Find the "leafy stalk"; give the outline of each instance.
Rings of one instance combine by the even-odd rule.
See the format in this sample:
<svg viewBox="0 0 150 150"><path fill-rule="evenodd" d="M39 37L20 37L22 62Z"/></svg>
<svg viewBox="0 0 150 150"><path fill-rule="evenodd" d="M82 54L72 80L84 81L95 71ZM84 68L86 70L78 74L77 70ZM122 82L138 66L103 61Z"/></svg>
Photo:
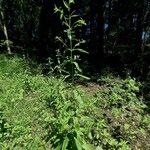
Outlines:
<svg viewBox="0 0 150 150"><path fill-rule="evenodd" d="M57 8L59 7L55 6L55 13L58 13L60 16L61 21L62 19L62 23L65 27L64 33L66 34L66 38L57 37L57 40L63 45L64 49L63 56L61 64L61 67L57 67L63 69L64 74L65 73L67 73L67 76L71 77L71 80L73 84L76 76L81 77L82 77L87 79L88 78L82 75L82 70L79 65L78 62L79 58L80 58L79 54L75 54L75 52L88 54L87 53L87 52L81 48L80 47L84 40L78 39L74 34L77 28L81 27L86 24L84 20L77 14L75 10L71 10L71 6L76 3L73 1L75 0L63 0L64 8ZM77 21L73 22L74 17ZM61 72L63 72L62 71L58 71ZM68 67L70 66L71 68ZM65 12L67 13L64 13ZM69 54L71 55L68 55ZM60 63L59 64L60 66Z"/></svg>

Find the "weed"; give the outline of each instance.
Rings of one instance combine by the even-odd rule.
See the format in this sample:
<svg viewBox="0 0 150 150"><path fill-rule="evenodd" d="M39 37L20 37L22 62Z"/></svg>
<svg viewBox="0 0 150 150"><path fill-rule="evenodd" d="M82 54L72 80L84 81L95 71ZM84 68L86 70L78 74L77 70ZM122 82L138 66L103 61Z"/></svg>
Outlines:
<svg viewBox="0 0 150 150"><path fill-rule="evenodd" d="M84 42L84 40L80 39L77 38L75 32L81 27L86 24L84 20L79 16L76 11L71 9L72 5L74 5L75 1L73 0L63 0L64 8L57 8L59 7L55 6L55 13L59 14L60 16L60 18L65 29L64 30L65 35L63 39L63 37L56 37L56 41L57 39L62 45L63 48L64 46L64 50L61 54L59 50L57 54L58 61L58 65L56 67L60 74L61 74L65 73L66 77L71 77L72 83L74 83L75 76L76 77L80 77L88 79L90 79L82 75L82 71L80 67L78 62L80 59L80 53L84 53L87 54L87 51L86 51L81 48L81 44L85 43ZM74 21L75 20L77 21Z"/></svg>

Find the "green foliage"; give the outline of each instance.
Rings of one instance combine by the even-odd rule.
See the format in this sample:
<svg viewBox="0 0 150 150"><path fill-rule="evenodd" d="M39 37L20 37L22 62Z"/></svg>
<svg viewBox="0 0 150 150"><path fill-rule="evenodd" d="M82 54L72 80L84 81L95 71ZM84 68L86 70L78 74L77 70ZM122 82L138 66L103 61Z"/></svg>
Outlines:
<svg viewBox="0 0 150 150"><path fill-rule="evenodd" d="M96 92L94 96L88 95L84 95L84 93L79 90L75 89L70 89L63 84L61 80L50 90L53 91L49 93L48 97L44 94L42 99L45 99L48 107L50 110L50 114L44 114L46 123L49 127L48 138L51 141L53 149L92 149L118 149L122 150L124 149L129 150L133 148L134 149L136 144L137 145L140 147L144 146L144 141L141 142L137 139L141 137L145 138L149 135L146 131L149 125L144 123L146 122L142 118L146 106L137 95L139 91L139 83L134 80L136 79L128 78L124 80L110 77L108 78L102 78L98 81L105 82L104 87ZM145 116L148 120L149 115L145 114ZM146 144L149 148L149 144L146 141ZM75 141L78 140L79 142ZM140 143L141 145L138 145Z"/></svg>
<svg viewBox="0 0 150 150"><path fill-rule="evenodd" d="M38 111L40 110L42 105L41 104L38 100L35 94L30 95L30 91L28 83L28 81L31 77L30 78L30 74L27 73L26 64L24 60L15 56L16 57L7 57L1 54L0 59L1 57L0 66L1 66L0 71L0 126L0 149L4 150L7 149L37 149L44 149L42 137L44 132L43 131L42 132L40 126L42 126L36 122L39 117ZM40 130L40 135L39 133Z"/></svg>
<svg viewBox="0 0 150 150"><path fill-rule="evenodd" d="M7 76L12 76L16 74L22 73L26 68L27 70L27 66L23 60L16 56L11 55L9 56L4 55L0 55L0 74L9 75Z"/></svg>
<svg viewBox="0 0 150 150"><path fill-rule="evenodd" d="M145 144L147 144L147 141L144 145L144 139L145 139L150 136L145 132L149 127L148 123L147 126L144 122L143 116L147 118L148 120L149 116L145 111L148 107L144 104L144 100L143 97L139 95L141 84L134 79L130 78L130 77L124 80L122 80L119 78L115 78L111 76L112 77L106 78L107 77L103 77L98 81L105 85L105 87L99 91L98 92L95 96L98 101L99 106L104 108L105 112L104 113L106 117L109 124L110 124L109 127L111 131L114 138L118 140L120 140L129 141L126 143L134 144L139 146L139 149L146 149ZM132 145L131 149L135 149L136 148ZM142 137L143 139L140 138Z"/></svg>
<svg viewBox="0 0 150 150"><path fill-rule="evenodd" d="M84 25L86 25L85 21L79 16L76 11L71 9L72 5L76 4L74 0L63 0L64 8L62 8L63 6L59 8L56 5L55 8L55 13L59 14L61 20L64 27L64 32L65 36L63 37L56 37L56 41L57 40L63 45L64 49L63 55L58 53L58 64L57 68L61 74L64 73L65 73L67 77L71 77L73 83L75 77L82 77L88 79L88 78L82 75L82 71L80 67L78 62L80 59L80 53L86 53L87 55L87 52L81 48L81 44L85 43L84 42L84 40L80 39L77 38L75 32L81 27Z"/></svg>
<svg viewBox="0 0 150 150"><path fill-rule="evenodd" d="M109 149L112 150L116 149L120 150L143 149L150 149L149 140L150 116L146 112L147 106L143 103L143 99L140 95L139 91L141 84L134 79L130 78L122 79L111 76L107 76L101 77L98 81L101 86L92 91L91 87L71 87L66 83L61 78L57 79L51 76L47 77L40 74L32 74L29 70L24 60L15 56L16 57L8 57L1 55L0 66L3 66L0 72L0 137L0 150L11 149L16 150L20 149L39 150L51 149L58 150L105 150ZM91 92L87 92L88 89Z"/></svg>
<svg viewBox="0 0 150 150"><path fill-rule="evenodd" d="M84 126L83 128L81 124L82 116L82 112L84 107L84 103L80 94L80 92L75 89L71 89L64 86L61 81L52 89L51 94L46 102L47 102L50 110L50 114L51 114L49 117L47 116L45 121L50 125L50 134L48 135L50 139L53 146L52 146L54 150L64 150L68 149L79 150L81 149L86 150L90 149L90 145L88 145L85 141L83 132L84 130Z"/></svg>

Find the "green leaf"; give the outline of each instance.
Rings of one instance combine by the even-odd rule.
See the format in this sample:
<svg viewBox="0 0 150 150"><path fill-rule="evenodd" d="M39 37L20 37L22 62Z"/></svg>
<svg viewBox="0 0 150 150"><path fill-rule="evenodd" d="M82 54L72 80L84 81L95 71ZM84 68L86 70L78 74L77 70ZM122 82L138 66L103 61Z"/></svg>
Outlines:
<svg viewBox="0 0 150 150"><path fill-rule="evenodd" d="M73 139L75 139L75 143L77 148L77 150L82 150L82 145L80 141L76 138Z"/></svg>
<svg viewBox="0 0 150 150"><path fill-rule="evenodd" d="M74 0L69 0L70 5L71 4L74 4L75 3Z"/></svg>
<svg viewBox="0 0 150 150"><path fill-rule="evenodd" d="M75 18L79 16L80 15L71 15L71 18Z"/></svg>
<svg viewBox="0 0 150 150"><path fill-rule="evenodd" d="M83 145L84 150L94 150L93 146L89 144L85 143Z"/></svg>
<svg viewBox="0 0 150 150"><path fill-rule="evenodd" d="M64 25L69 28L70 27L68 23L67 22L63 22L63 26Z"/></svg>
<svg viewBox="0 0 150 150"><path fill-rule="evenodd" d="M81 106L84 104L81 96L77 90L74 90L74 95L76 99Z"/></svg>
<svg viewBox="0 0 150 150"><path fill-rule="evenodd" d="M101 146L97 146L95 150L103 150L103 148Z"/></svg>
<svg viewBox="0 0 150 150"><path fill-rule="evenodd" d="M62 9L60 12L60 17L61 21L64 15L64 11Z"/></svg>
<svg viewBox="0 0 150 150"><path fill-rule="evenodd" d="M69 9L69 4L67 2L63 0L63 3L66 8Z"/></svg>
<svg viewBox="0 0 150 150"><path fill-rule="evenodd" d="M73 48L73 51L77 51L88 54L88 52L84 50L79 48L75 48L74 50Z"/></svg>
<svg viewBox="0 0 150 150"><path fill-rule="evenodd" d="M60 11L60 10L55 4L54 9L54 13L56 13Z"/></svg>
<svg viewBox="0 0 150 150"><path fill-rule="evenodd" d="M65 137L64 142L63 140L62 150L66 150L68 145L69 141L68 137Z"/></svg>
<svg viewBox="0 0 150 150"><path fill-rule="evenodd" d="M78 76L87 80L90 80L90 78L86 76L80 74L76 74L76 76Z"/></svg>
<svg viewBox="0 0 150 150"><path fill-rule="evenodd" d="M82 25L86 25L86 22L82 19L77 20L74 24L73 23L74 28L84 26Z"/></svg>
<svg viewBox="0 0 150 150"><path fill-rule="evenodd" d="M55 148L53 149L55 150L61 150L61 145L59 145Z"/></svg>
<svg viewBox="0 0 150 150"><path fill-rule="evenodd" d="M61 37L56 36L55 39L61 43L63 44L64 47L65 45L66 49L68 47Z"/></svg>
<svg viewBox="0 0 150 150"><path fill-rule="evenodd" d="M79 66L77 62L73 62L73 63L78 71L81 72L82 72L82 71Z"/></svg>

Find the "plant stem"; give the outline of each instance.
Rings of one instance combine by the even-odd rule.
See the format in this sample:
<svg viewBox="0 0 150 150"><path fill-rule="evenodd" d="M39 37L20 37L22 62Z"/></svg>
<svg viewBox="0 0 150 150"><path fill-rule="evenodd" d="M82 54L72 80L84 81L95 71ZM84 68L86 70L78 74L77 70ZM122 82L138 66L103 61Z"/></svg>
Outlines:
<svg viewBox="0 0 150 150"><path fill-rule="evenodd" d="M70 7L71 7L69 2L69 10L68 8L69 14L69 30L70 34L69 32L70 36L69 34L70 38L69 36L70 45L71 57L71 73L72 83L74 83L74 72L73 59L73 49L72 36L72 26L71 13Z"/></svg>

